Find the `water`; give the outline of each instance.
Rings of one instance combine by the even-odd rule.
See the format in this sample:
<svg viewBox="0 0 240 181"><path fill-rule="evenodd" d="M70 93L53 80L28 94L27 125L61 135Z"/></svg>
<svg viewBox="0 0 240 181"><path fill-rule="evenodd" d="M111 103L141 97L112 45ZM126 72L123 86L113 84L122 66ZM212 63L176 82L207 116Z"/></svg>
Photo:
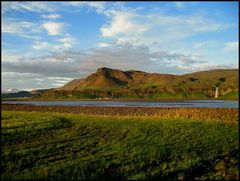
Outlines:
<svg viewBox="0 0 240 181"><path fill-rule="evenodd" d="M239 102L235 101L212 100L190 100L170 101L103 101L89 100L87 101L2 101L3 104L22 104L35 105L54 106L58 105L59 106L90 106L111 107L190 107L201 108L199 107L206 108L239 108Z"/></svg>

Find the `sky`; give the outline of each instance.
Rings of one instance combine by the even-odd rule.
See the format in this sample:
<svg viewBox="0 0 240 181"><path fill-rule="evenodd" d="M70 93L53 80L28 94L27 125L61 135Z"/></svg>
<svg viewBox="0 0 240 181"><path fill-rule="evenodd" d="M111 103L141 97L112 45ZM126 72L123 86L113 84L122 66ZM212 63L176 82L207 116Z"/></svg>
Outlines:
<svg viewBox="0 0 240 181"><path fill-rule="evenodd" d="M106 67L124 70L139 70L149 72L159 73L182 74L204 70L230 68L238 68L239 55L238 51L239 41L238 33L239 29L238 18L238 2L183 2L179 1L173 2L93 2L73 1L63 2L21 2L16 1L12 2L1 2L2 24L2 71L2 91L14 88L25 90L52 88L59 87L76 78L83 78L94 72L100 67Z"/></svg>

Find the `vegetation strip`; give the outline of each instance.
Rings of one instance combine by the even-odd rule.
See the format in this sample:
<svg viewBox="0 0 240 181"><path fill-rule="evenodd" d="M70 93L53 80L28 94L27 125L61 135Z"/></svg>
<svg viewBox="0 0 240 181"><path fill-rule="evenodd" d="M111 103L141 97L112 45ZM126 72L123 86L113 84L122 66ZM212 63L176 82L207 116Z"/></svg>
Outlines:
<svg viewBox="0 0 240 181"><path fill-rule="evenodd" d="M185 118L201 120L201 119L218 120L233 122L237 122L239 115L238 109L234 108L167 108L145 107L92 107L70 106L39 106L29 105L7 104L2 104L1 107L2 110L28 111L33 112L31 111L44 112L57 112L68 113L88 115L92 115L115 116L150 116L162 118Z"/></svg>

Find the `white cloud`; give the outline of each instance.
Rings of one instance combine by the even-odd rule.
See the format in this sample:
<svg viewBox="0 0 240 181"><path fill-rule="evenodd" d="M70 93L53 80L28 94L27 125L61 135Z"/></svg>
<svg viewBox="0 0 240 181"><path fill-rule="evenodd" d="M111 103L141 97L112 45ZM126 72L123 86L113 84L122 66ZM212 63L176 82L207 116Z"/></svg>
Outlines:
<svg viewBox="0 0 240 181"><path fill-rule="evenodd" d="M43 42L37 41L35 41L35 44L31 47L34 48L36 50L53 50L51 51L63 50L64 48L65 47L61 44L55 44L44 41Z"/></svg>
<svg viewBox="0 0 240 181"><path fill-rule="evenodd" d="M3 77L4 76L13 77L11 78L16 78L20 76L23 78L26 78L31 77L38 76L38 74L30 73L25 73L11 72L2 72Z"/></svg>
<svg viewBox="0 0 240 181"><path fill-rule="evenodd" d="M17 19L5 19L7 20L3 20L2 27L2 33L5 33L17 35L25 38L34 39L40 39L40 36L38 35L41 31L42 29L35 23L30 22L26 21L22 21Z"/></svg>
<svg viewBox="0 0 240 181"><path fill-rule="evenodd" d="M47 42L42 42L36 41L34 45L32 47L37 50L48 49L52 46Z"/></svg>
<svg viewBox="0 0 240 181"><path fill-rule="evenodd" d="M55 9L53 5L53 4L46 2L39 2L35 1L29 2L20 1L22 2L12 1L9 2L7 1L3 2L1 2L2 8L3 13L9 11L14 11L12 10L19 11L27 11L39 13L44 12L53 12Z"/></svg>
<svg viewBox="0 0 240 181"><path fill-rule="evenodd" d="M57 88L63 86L65 84L63 83L53 83L52 85Z"/></svg>
<svg viewBox="0 0 240 181"><path fill-rule="evenodd" d="M97 46L102 47L109 47L111 45L109 43L101 42L97 44L99 45Z"/></svg>
<svg viewBox="0 0 240 181"><path fill-rule="evenodd" d="M47 56L33 57L26 57L20 62L10 63L12 62L7 62L3 63L3 71L7 71L23 73L24 72L41 74L45 76L60 76L69 77L80 76L79 72L80 73L86 73L86 75L93 72L98 68L104 66L126 70L127 69L134 69L148 71L154 71L159 72L159 71L167 73L171 70L171 72L181 72L185 71L189 67L197 63L202 62L202 57L195 55L178 54L162 50L160 51L151 52L148 47L144 46L134 46L129 44L125 44L121 46L117 46L113 44L112 46L97 49L93 49L86 51L61 51L53 52Z"/></svg>
<svg viewBox="0 0 240 181"><path fill-rule="evenodd" d="M72 9L67 9L69 11L73 11L80 10L81 7L86 7L90 9L94 9L97 13L106 15L110 15L112 11L112 10L116 9L123 8L122 4L124 3L120 2L113 2L109 3L107 2L87 1L79 1L59 2L46 2L48 1L42 2L37 1L31 2L23 2L25 1L20 2L14 1L10 2L4 1L6 2L1 2L2 6L2 13L13 11L27 12L42 13L47 12L52 13L57 12L61 10L66 10L66 8L69 7ZM111 4L110 5L110 6L107 5Z"/></svg>
<svg viewBox="0 0 240 181"><path fill-rule="evenodd" d="M56 19L57 19L61 17L61 15L59 14L49 14L47 15L42 15L43 18L48 19L53 19L51 20Z"/></svg>
<svg viewBox="0 0 240 181"><path fill-rule="evenodd" d="M35 43L32 47L37 50L51 50L55 51L60 50L66 50L72 48L75 43L76 43L76 39L69 35L67 35L61 38L57 39L57 42L51 43L44 41L40 42L42 41L35 41Z"/></svg>
<svg viewBox="0 0 240 181"><path fill-rule="evenodd" d="M63 23L55 22L48 21L48 22L43 23L43 25L42 25L44 29L48 32L49 35L56 36L61 34L63 30L64 26L64 25Z"/></svg>
<svg viewBox="0 0 240 181"><path fill-rule="evenodd" d="M1 58L2 62L18 62L21 57L21 56L17 54L14 52L4 49L2 49Z"/></svg>
<svg viewBox="0 0 240 181"><path fill-rule="evenodd" d="M239 42L237 41L233 42L229 42L225 44L225 46L224 51L228 52L233 51L238 51L239 49Z"/></svg>
<svg viewBox="0 0 240 181"><path fill-rule="evenodd" d="M171 2L177 7L175 8L182 9L190 5L195 5L199 2L189 2L175 1L176 2Z"/></svg>
<svg viewBox="0 0 240 181"><path fill-rule="evenodd" d="M23 21L21 22L3 22L2 32L5 33L16 33L20 31L21 32L22 32L26 29L33 28L34 26L34 24L29 22Z"/></svg>
<svg viewBox="0 0 240 181"><path fill-rule="evenodd" d="M54 77L45 76L40 74L32 73L27 73L9 72L2 72L2 77L4 81L3 83L2 81L2 90L8 90L16 87L21 90L31 91L31 90L35 89L39 89L54 88L59 87L63 85L72 80L72 78L64 77Z"/></svg>
<svg viewBox="0 0 240 181"><path fill-rule="evenodd" d="M50 77L47 79L52 80L62 80L66 82L67 81L71 81L72 79L73 78L63 77Z"/></svg>
<svg viewBox="0 0 240 181"><path fill-rule="evenodd" d="M145 32L148 28L148 27L145 23L145 25L142 24L138 21L139 15L133 13L127 12L119 12L115 14L110 24L106 25L104 25L101 29L102 35L105 37L112 37L124 34L135 34Z"/></svg>
<svg viewBox="0 0 240 181"><path fill-rule="evenodd" d="M193 66L189 67L189 72L205 71L207 70L222 69L238 69L238 65L234 64L217 64L207 63L203 63L201 64L197 64Z"/></svg>
<svg viewBox="0 0 240 181"><path fill-rule="evenodd" d="M64 48L68 49L71 48L72 48L76 41L76 39L70 36L65 36L67 37L62 38L61 37L58 41L62 43L63 43Z"/></svg>
<svg viewBox="0 0 240 181"><path fill-rule="evenodd" d="M101 14L110 17L117 11L128 11L129 7L126 7L124 2L107 2L99 1L101 2L93 1L72 1L68 2L65 2L61 4L65 7L70 6L71 8L71 10L75 10L79 11L81 7L87 8L87 10L91 9L95 10L98 14ZM76 9L73 9L74 8Z"/></svg>
<svg viewBox="0 0 240 181"><path fill-rule="evenodd" d="M120 43L124 43L129 42L136 45L140 45L142 44L146 45L150 45L154 42L160 42L161 44L172 43L185 38L204 33L217 32L229 27L229 26L220 22L214 20L210 18L203 17L195 15L189 16L185 16L169 15L158 13L141 14L133 10L128 12L124 11L115 11L112 15L109 22L101 27L100 31L102 36L106 38L112 38Z"/></svg>
<svg viewBox="0 0 240 181"><path fill-rule="evenodd" d="M88 2L80 1L82 2L78 1L73 1L71 2L64 2L64 5L79 7L87 6L88 7L93 8L99 13L104 13L105 9L106 2Z"/></svg>
<svg viewBox="0 0 240 181"><path fill-rule="evenodd" d="M208 40L210 41L202 41L193 43L193 46L192 47L196 49L197 49L212 48L216 46L217 44L217 42L212 40Z"/></svg>
<svg viewBox="0 0 240 181"><path fill-rule="evenodd" d="M185 7L186 3L187 2L175 2L173 3L177 6L175 7L181 8Z"/></svg>

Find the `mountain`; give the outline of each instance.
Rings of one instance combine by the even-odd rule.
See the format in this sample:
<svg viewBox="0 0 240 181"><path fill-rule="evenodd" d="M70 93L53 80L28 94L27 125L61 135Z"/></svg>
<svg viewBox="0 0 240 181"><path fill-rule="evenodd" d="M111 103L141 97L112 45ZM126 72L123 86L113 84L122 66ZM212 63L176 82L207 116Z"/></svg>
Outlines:
<svg viewBox="0 0 240 181"><path fill-rule="evenodd" d="M100 68L94 73L90 75L85 79L75 79L71 81L62 87L61 87L56 90L79 90L85 88L97 88L104 89L109 88L140 87L158 86L159 87L170 87L199 88L210 87L219 81L220 78L225 78L226 80L221 86L227 87L231 86L237 88L238 86L238 69L224 69L204 71L187 74L182 75L162 74L152 73L148 73L140 71L133 71L135 70L127 71L123 71L115 69L106 68Z"/></svg>
<svg viewBox="0 0 240 181"><path fill-rule="evenodd" d="M1 94L1 98L18 98L23 97L21 98L26 97L33 97L34 95L27 91L18 91L20 92L12 93L3 93Z"/></svg>
<svg viewBox="0 0 240 181"><path fill-rule="evenodd" d="M97 88L104 89L109 88L134 87L139 86L160 85L164 85L169 83L180 78L177 75L165 74L148 73L141 71L136 71L132 70L128 71L122 71L120 70L103 67L104 68L98 68L96 72L90 75L85 79L75 79L71 81L62 87L57 90L78 90L84 88Z"/></svg>
<svg viewBox="0 0 240 181"><path fill-rule="evenodd" d="M237 95L238 89L238 77L239 69L220 69L196 72L187 74L180 75L166 74L150 73L133 70L125 71L103 67L98 69L95 73L91 74L84 79L75 79L61 87L41 94L41 97L61 97L70 98L68 97L82 98L90 96L93 98L106 97L114 98L129 97L135 97L139 98L144 97L160 98L165 97L184 97L195 98L193 97L209 98L214 97L216 87L219 87L219 96L224 96L228 94L233 95L231 94Z"/></svg>
<svg viewBox="0 0 240 181"><path fill-rule="evenodd" d="M33 90L29 92L30 91L21 91L17 89L11 89L11 91L3 91L1 94L1 98L27 98L39 96L41 94L47 91L51 90L53 89L39 89Z"/></svg>

